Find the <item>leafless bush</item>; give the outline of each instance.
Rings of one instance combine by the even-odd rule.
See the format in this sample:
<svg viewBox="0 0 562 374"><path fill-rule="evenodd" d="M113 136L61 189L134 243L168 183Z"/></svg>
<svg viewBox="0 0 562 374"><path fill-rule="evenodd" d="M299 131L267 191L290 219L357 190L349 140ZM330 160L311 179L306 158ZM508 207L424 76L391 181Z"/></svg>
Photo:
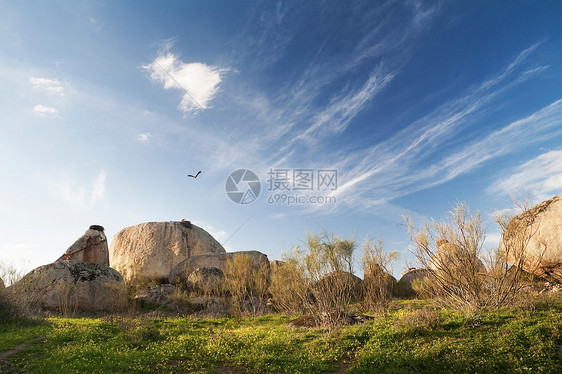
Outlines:
<svg viewBox="0 0 562 374"><path fill-rule="evenodd" d="M383 248L383 239L377 241L366 239L363 245L363 254L361 259L361 263L364 274L363 284L364 292L364 309L370 311L380 311L384 312L388 310L389 304L392 298L392 291L395 286L395 280L389 273L389 265L398 258L398 252L385 252Z"/></svg>
<svg viewBox="0 0 562 374"><path fill-rule="evenodd" d="M14 284L22 278L28 271L26 270L27 264L23 261L19 266L11 262L6 262L4 263L0 263L0 278L4 283L6 287Z"/></svg>
<svg viewBox="0 0 562 374"><path fill-rule="evenodd" d="M335 236L307 234L306 248L298 246L286 256L289 263L294 264L293 274L296 276L290 282L296 286L293 291L300 300L303 308L316 320L318 325L330 328L338 326L343 321L355 294L362 291L357 285L357 278L353 274L354 251L356 246L355 239L344 239Z"/></svg>
<svg viewBox="0 0 562 374"><path fill-rule="evenodd" d="M291 256L285 256L285 263L281 266L272 267L271 271L269 291L272 297L273 303L279 310L290 315L299 315L305 312L305 308L302 301L303 296L307 294L308 283L304 277L300 267L295 258L291 258Z"/></svg>
<svg viewBox="0 0 562 374"><path fill-rule="evenodd" d="M525 260L525 249L535 231L533 228L522 227L512 234L512 239L508 245L486 253L483 249L486 230L480 213L471 214L467 205L460 203L450 212L450 220L442 222L426 222L421 230L417 230L409 218L405 217L411 240L416 244L413 252L421 266L432 270L424 281L417 285L418 291L426 295L430 294L437 302L457 309L476 310L488 307L498 307L511 302L521 288L521 266ZM502 240L510 217L504 216L497 219L502 231ZM506 252L515 260L516 271L509 271L511 266L507 261ZM487 261L487 269L480 260L483 256Z"/></svg>
<svg viewBox="0 0 562 374"><path fill-rule="evenodd" d="M236 254L227 260L225 266L223 284L223 289L231 295L233 311L236 316L255 315L265 311L268 285L269 271L269 267L267 263L258 264L249 256L245 254Z"/></svg>
<svg viewBox="0 0 562 374"><path fill-rule="evenodd" d="M57 296L58 302L58 312L64 316L68 316L75 315L77 311L78 302L76 292L76 284L68 284L64 282L59 283L55 284L55 291Z"/></svg>

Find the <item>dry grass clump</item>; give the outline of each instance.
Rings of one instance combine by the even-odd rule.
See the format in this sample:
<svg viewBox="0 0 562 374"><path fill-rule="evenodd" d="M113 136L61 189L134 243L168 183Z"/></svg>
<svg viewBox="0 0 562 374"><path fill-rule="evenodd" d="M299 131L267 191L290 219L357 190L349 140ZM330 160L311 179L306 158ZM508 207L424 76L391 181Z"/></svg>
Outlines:
<svg viewBox="0 0 562 374"><path fill-rule="evenodd" d="M437 327L442 323L442 319L439 313L439 311L434 308L427 306L407 312L399 319L395 321L396 326L401 329L406 330L429 330L433 329Z"/></svg>

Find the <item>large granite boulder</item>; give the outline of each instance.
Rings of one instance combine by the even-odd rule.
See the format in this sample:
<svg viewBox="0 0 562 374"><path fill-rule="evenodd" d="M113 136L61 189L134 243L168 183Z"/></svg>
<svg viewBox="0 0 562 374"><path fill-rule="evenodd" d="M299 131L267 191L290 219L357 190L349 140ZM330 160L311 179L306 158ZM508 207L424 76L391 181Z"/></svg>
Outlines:
<svg viewBox="0 0 562 374"><path fill-rule="evenodd" d="M502 249L507 261L516 264L521 241L529 241L524 251L524 260L522 266L524 270L540 277L550 278L562 283L562 195L558 195L537 205L513 218L510 222L504 234L502 245Z"/></svg>
<svg viewBox="0 0 562 374"><path fill-rule="evenodd" d="M107 239L104 233L104 227L97 225L92 225L89 228L82 237L81 237L65 251L65 253L56 261L73 260L94 263L106 266L109 266L109 252Z"/></svg>
<svg viewBox="0 0 562 374"><path fill-rule="evenodd" d="M395 291L395 295L399 297L413 297L418 296L414 288L415 282L420 282L432 274L430 269L423 269L409 268L401 274L401 278L398 282Z"/></svg>
<svg viewBox="0 0 562 374"><path fill-rule="evenodd" d="M194 272L198 268L217 268L224 272L225 270L227 261L232 259L236 256L243 255L249 257L253 265L257 268L262 265L269 266L269 261L266 255L258 251L237 251L239 252L219 253L209 253L190 257L180 263L173 268L169 275L170 283L175 284L186 283L190 274Z"/></svg>
<svg viewBox="0 0 562 374"><path fill-rule="evenodd" d="M25 298L30 304L35 305L43 309L65 312L84 311L90 312L119 310L126 305L127 300L123 277L115 270L107 266L74 260L67 260L53 263L36 268L26 275L14 285L9 288L21 298Z"/></svg>
<svg viewBox="0 0 562 374"><path fill-rule="evenodd" d="M109 249L111 266L121 272L126 280L135 278L154 279L167 284L170 273L175 266L193 256L211 253L226 253L222 245L203 229L192 224L188 221L180 222L149 222L126 228L117 233L112 241Z"/></svg>

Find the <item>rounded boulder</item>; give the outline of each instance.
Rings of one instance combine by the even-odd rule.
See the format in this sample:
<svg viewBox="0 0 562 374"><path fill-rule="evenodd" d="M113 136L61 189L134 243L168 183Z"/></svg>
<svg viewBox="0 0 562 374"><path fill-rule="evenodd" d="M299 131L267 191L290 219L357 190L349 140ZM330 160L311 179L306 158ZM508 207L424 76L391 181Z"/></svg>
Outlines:
<svg viewBox="0 0 562 374"><path fill-rule="evenodd" d="M562 283L562 195L558 195L537 205L513 218L510 222L504 234L501 249L507 261L513 264L518 264L520 257L523 252L522 263L522 269L539 277L550 278Z"/></svg>
<svg viewBox="0 0 562 374"><path fill-rule="evenodd" d="M31 305L36 305L43 309L65 312L83 311L92 312L117 310L125 306L127 301L123 278L119 272L107 266L91 263L71 260L52 263L36 268L26 275L13 286L13 291L29 301Z"/></svg>
<svg viewBox="0 0 562 374"><path fill-rule="evenodd" d="M222 245L203 229L192 224L188 221L174 222L149 222L126 228L117 233L113 239L109 249L111 266L121 272L126 280L135 278L154 279L167 284L170 273L175 266L193 256L211 253L226 253Z"/></svg>

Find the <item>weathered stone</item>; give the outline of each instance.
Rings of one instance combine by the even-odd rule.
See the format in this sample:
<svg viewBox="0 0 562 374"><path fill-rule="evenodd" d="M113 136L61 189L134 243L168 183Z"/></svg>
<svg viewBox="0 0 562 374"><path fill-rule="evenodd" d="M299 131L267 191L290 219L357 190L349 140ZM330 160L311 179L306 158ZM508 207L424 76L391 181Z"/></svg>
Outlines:
<svg viewBox="0 0 562 374"><path fill-rule="evenodd" d="M189 289L203 295L217 295L221 293L223 280L224 276L223 271L215 267L201 267L203 268L198 268L189 275L187 281L188 290Z"/></svg>
<svg viewBox="0 0 562 374"><path fill-rule="evenodd" d="M173 268L181 262L191 257L208 253L225 253L224 247L202 228L185 221L183 222L155 222L145 223L123 229L112 240L109 251L111 265L122 273L127 280L138 277L146 279L156 279L164 283L168 282L169 275Z"/></svg>
<svg viewBox="0 0 562 374"><path fill-rule="evenodd" d="M401 278L398 282L394 292L396 296L401 297L415 297L417 294L413 287L413 283L417 281L422 281L431 274L431 270L423 269L410 268L403 272Z"/></svg>
<svg viewBox="0 0 562 374"><path fill-rule="evenodd" d="M175 284L186 283L188 276L198 268L208 268L212 267L217 268L224 272L226 267L227 260L232 260L235 256L244 255L250 258L255 267L258 267L262 265L269 266L269 262L266 255L258 251L238 251L240 252L220 253L209 253L190 257L180 263L172 269L169 277L170 283Z"/></svg>
<svg viewBox="0 0 562 374"><path fill-rule="evenodd" d="M502 251L510 263L517 264L521 251L521 242L528 242L524 252L522 267L523 269L540 277L552 279L562 283L562 195L558 195L537 205L513 218L510 222L503 237Z"/></svg>
<svg viewBox="0 0 562 374"><path fill-rule="evenodd" d="M66 312L73 312L77 310L90 312L116 310L126 306L126 295L123 278L117 271L109 267L97 264L72 260L57 262L39 267L33 270L11 287L13 291L30 302L44 309Z"/></svg>
<svg viewBox="0 0 562 374"><path fill-rule="evenodd" d="M173 285L167 284L163 284L161 285L153 285L136 293L134 299L141 305L146 306L157 307L164 306L173 302L171 297L176 289Z"/></svg>
<svg viewBox="0 0 562 374"><path fill-rule="evenodd" d="M73 243L57 261L73 260L94 263L106 266L109 266L109 252L107 239L104 233L104 227L97 225L93 225L84 233L85 234Z"/></svg>

